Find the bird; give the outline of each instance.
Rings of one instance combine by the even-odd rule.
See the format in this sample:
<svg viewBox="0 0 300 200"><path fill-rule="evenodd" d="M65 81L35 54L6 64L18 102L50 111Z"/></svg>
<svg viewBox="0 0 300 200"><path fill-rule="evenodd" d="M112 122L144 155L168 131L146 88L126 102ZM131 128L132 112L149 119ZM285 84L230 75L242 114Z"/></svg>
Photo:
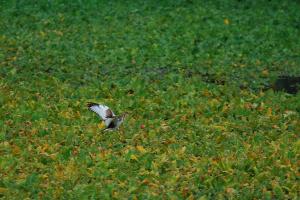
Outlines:
<svg viewBox="0 0 300 200"><path fill-rule="evenodd" d="M104 121L106 128L102 130L107 131L113 131L118 129L123 122L127 114L126 112L118 116L116 116L113 112L108 106L99 104L98 103L88 102L87 105L88 109L94 112Z"/></svg>

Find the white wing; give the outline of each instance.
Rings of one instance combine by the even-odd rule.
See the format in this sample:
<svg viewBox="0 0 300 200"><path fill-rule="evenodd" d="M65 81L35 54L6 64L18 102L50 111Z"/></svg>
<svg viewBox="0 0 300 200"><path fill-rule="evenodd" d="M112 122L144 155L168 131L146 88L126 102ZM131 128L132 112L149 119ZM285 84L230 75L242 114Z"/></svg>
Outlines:
<svg viewBox="0 0 300 200"><path fill-rule="evenodd" d="M115 115L111 110L110 108L104 105L100 105L95 103L88 103L87 105L90 110L98 114L102 120L109 122L108 125L110 122L111 118L113 118ZM108 120L109 118L110 120Z"/></svg>

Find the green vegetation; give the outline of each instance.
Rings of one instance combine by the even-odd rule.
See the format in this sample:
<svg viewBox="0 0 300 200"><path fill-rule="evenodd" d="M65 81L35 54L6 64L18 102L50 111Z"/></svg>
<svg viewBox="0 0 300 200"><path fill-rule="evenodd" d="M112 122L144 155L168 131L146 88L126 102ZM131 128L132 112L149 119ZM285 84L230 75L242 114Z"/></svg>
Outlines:
<svg viewBox="0 0 300 200"><path fill-rule="evenodd" d="M206 199L297 199L300 195L299 173L300 147L300 95L262 89L282 74L300 75L300 6L298 1L240 1L236 0L214 1L178 0L152 1L102 1L18 0L1 2L0 15L0 197L7 199L51 199L55 198L70 199ZM117 114L126 111L131 113L118 132L102 133L99 127L99 119L84 106L89 100L109 105Z"/></svg>

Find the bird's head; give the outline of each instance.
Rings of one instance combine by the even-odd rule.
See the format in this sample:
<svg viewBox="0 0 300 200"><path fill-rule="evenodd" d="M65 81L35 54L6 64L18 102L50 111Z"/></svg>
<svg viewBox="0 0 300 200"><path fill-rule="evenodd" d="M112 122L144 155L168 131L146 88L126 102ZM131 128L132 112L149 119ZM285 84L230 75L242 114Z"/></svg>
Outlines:
<svg viewBox="0 0 300 200"><path fill-rule="evenodd" d="M119 121L123 121L128 114L126 111L125 113L124 113L117 117L118 122Z"/></svg>
<svg viewBox="0 0 300 200"><path fill-rule="evenodd" d="M128 115L127 111L126 113L125 111L121 116L124 121L125 117L129 116Z"/></svg>

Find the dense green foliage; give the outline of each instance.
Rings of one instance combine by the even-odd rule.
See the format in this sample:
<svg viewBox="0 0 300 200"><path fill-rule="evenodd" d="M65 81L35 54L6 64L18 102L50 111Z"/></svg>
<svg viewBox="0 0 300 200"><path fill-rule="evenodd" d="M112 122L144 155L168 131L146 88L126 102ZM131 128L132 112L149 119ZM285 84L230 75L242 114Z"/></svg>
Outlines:
<svg viewBox="0 0 300 200"><path fill-rule="evenodd" d="M181 0L171 1L74 1L18 0L14 1L1 1L0 24L0 197L11 199L35 198L40 199L81 199L85 198L98 199L122 198L141 199L213 199L218 198L251 199L255 198L274 199L299 198L300 122L300 96L261 89L281 74L300 75L300 6L298 1L240 1L236 0L220 1ZM111 107L116 113L129 112L129 116L118 132L102 133L97 116L87 110L85 105L87 101L101 102Z"/></svg>

